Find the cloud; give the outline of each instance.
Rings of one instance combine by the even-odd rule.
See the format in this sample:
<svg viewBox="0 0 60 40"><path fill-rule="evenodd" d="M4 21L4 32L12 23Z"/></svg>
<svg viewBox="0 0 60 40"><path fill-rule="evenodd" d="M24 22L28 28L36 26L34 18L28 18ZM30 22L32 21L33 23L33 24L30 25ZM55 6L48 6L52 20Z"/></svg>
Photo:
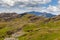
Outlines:
<svg viewBox="0 0 60 40"><path fill-rule="evenodd" d="M59 5L55 6L49 5L48 7L42 10L42 12L46 12L58 15L59 13L60 15L60 6Z"/></svg>
<svg viewBox="0 0 60 40"><path fill-rule="evenodd" d="M4 8L1 12L6 12L4 11L10 12L8 11L13 12L13 11L16 12L21 12L24 11L22 12L27 11L29 10L30 12L31 10L40 11L43 9L40 5L42 4L46 4L52 1L50 0L0 0L0 8L2 5L2 9L4 6L5 10ZM16 10L16 8L17 8L17 9Z"/></svg>
<svg viewBox="0 0 60 40"><path fill-rule="evenodd" d="M50 5L47 7L41 7L41 5L46 4L51 2L53 0L0 0L0 5L4 7L5 7L7 8L2 11L0 11L1 12L7 12L5 11L10 12L19 12L19 13L31 11L35 11L46 12L54 14L60 14L60 0L58 2L59 5L55 6ZM15 7L17 6L17 8L14 8ZM9 9L9 7L10 7L10 8ZM13 10L12 8L13 7Z"/></svg>
<svg viewBox="0 0 60 40"><path fill-rule="evenodd" d="M14 12L18 13L22 13L32 11L30 10L25 10L15 9L11 10L13 9L4 9L3 12L0 8L0 13L3 13L1 12L6 13L10 13Z"/></svg>
<svg viewBox="0 0 60 40"><path fill-rule="evenodd" d="M41 4L45 4L51 2L51 0L34 0L32 1L39 2Z"/></svg>
<svg viewBox="0 0 60 40"><path fill-rule="evenodd" d="M52 12L60 10L55 6L48 5L50 6L47 8L47 10Z"/></svg>
<svg viewBox="0 0 60 40"><path fill-rule="evenodd" d="M9 5L9 6L13 6L17 3L24 4L45 4L51 2L51 0L0 0L0 4Z"/></svg>
<svg viewBox="0 0 60 40"><path fill-rule="evenodd" d="M47 7L45 11L50 13L59 15L60 13L60 0L57 0L58 2L59 3L55 6L49 5L49 7Z"/></svg>
<svg viewBox="0 0 60 40"><path fill-rule="evenodd" d="M60 4L60 0L58 0L58 4Z"/></svg>

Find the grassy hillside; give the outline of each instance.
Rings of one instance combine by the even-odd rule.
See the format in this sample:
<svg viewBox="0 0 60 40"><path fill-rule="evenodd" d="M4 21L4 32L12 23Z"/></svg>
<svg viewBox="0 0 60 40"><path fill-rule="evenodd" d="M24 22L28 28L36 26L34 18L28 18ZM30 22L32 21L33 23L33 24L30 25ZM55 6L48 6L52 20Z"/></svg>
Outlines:
<svg viewBox="0 0 60 40"><path fill-rule="evenodd" d="M11 38L14 33L16 33L16 35L18 35L17 32L23 32L19 34L22 34L22 35L16 36L15 38L17 38L18 40L60 40L60 20L59 20L60 19L59 16L53 17L53 18L45 18L45 17L39 17L39 16L36 16L31 14L22 14L21 15L19 14L19 16L17 14L14 14L12 16L10 16L11 14L9 14L9 16L4 16L4 15L0 14L0 15L3 15L0 17L0 40L4 40L5 38ZM14 15L14 16L13 16Z"/></svg>

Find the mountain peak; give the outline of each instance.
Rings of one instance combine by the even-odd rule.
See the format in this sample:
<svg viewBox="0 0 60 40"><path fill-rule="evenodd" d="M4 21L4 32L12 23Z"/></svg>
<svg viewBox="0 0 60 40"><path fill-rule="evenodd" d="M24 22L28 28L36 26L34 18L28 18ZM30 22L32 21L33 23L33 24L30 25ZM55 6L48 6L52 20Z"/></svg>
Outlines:
<svg viewBox="0 0 60 40"><path fill-rule="evenodd" d="M49 18L56 16L57 15L54 15L50 13L44 12L40 12L32 11L30 12L26 12L32 14L39 16L41 16Z"/></svg>

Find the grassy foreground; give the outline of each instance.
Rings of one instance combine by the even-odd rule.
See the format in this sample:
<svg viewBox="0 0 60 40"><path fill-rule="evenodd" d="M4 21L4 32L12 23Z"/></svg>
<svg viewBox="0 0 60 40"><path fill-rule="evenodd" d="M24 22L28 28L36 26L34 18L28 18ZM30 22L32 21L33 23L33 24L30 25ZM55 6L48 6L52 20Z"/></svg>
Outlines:
<svg viewBox="0 0 60 40"><path fill-rule="evenodd" d="M48 21L44 21L48 19L47 18L34 16L35 15L26 14L28 15L24 15L24 16L20 18L16 18L9 21L0 21L0 40L4 40L4 38L11 37L11 35L15 33L20 30L24 32L25 34L22 35L17 37L18 39L19 40L60 40L60 20L55 21L51 20L47 22ZM1 20L1 19L0 18L0 20ZM3 19L2 18L2 20L3 20Z"/></svg>

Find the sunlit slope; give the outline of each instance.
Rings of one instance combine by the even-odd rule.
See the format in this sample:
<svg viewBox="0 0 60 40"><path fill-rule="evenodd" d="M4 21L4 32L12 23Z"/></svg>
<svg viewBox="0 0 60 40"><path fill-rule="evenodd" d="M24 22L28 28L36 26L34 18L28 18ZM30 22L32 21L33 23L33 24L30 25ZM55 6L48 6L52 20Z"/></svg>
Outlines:
<svg viewBox="0 0 60 40"><path fill-rule="evenodd" d="M11 38L12 37L12 34L16 33L16 32L23 32L23 33L20 33L24 35L20 35L16 37L18 40L60 40L60 19L59 16L53 17L53 18L46 18L41 16L36 16L37 15L27 14L26 12L25 14L21 14L21 15L19 14L19 15L18 14L14 14L12 16L10 16L11 14L8 14L9 16L7 16L6 15L4 16L2 15L2 16L0 16L0 40L4 40L5 38ZM14 15L14 16L13 16Z"/></svg>

